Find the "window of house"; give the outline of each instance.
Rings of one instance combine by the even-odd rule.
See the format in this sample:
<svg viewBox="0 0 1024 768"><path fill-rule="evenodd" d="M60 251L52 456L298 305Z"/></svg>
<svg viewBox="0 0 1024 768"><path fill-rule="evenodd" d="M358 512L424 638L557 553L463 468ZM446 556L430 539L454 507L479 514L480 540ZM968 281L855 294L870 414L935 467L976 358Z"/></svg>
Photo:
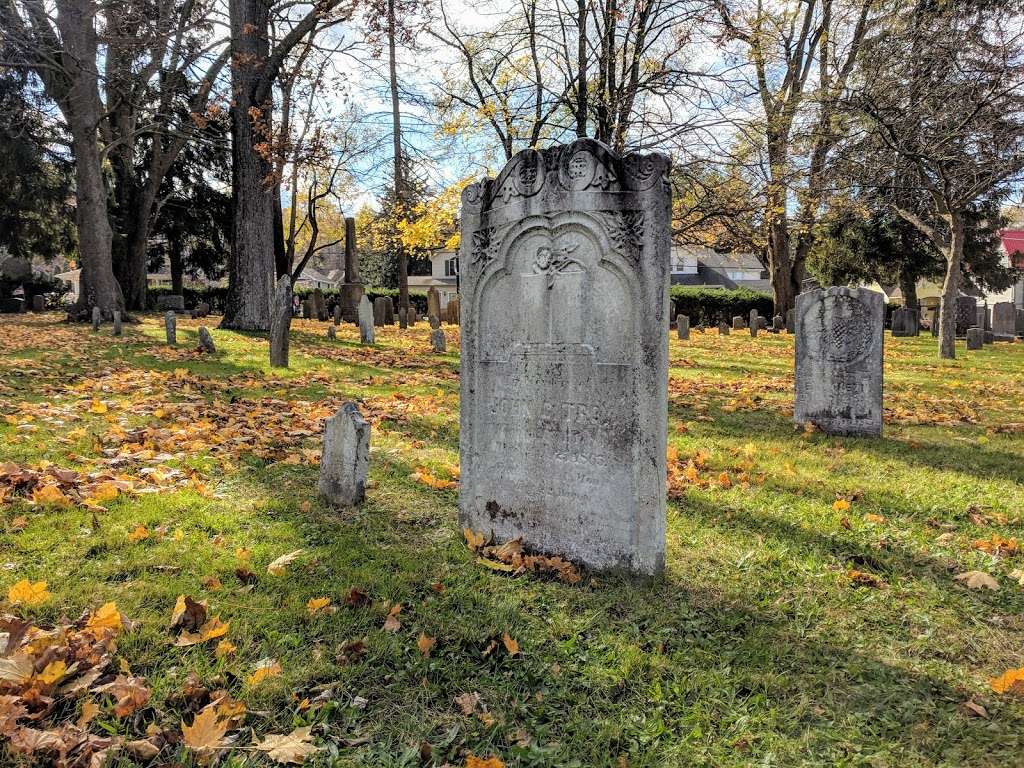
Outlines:
<svg viewBox="0 0 1024 768"><path fill-rule="evenodd" d="M452 257L445 260L445 269L444 273L446 277L455 277L458 273L458 257Z"/></svg>

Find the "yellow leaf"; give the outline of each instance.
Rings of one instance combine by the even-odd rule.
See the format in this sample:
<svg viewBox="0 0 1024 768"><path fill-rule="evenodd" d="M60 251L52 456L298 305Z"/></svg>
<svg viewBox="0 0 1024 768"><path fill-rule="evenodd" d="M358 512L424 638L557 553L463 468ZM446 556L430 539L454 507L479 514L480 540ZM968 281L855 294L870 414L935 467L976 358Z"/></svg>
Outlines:
<svg viewBox="0 0 1024 768"><path fill-rule="evenodd" d="M225 623L220 620L219 616L214 616L208 620L201 626L197 632L183 631L176 641L174 646L181 647L190 646L223 636L227 633L230 626L230 622Z"/></svg>
<svg viewBox="0 0 1024 768"><path fill-rule="evenodd" d="M729 489L732 485L732 483L728 473L723 471L719 474L718 481L719 486L724 489Z"/></svg>
<svg viewBox="0 0 1024 768"><path fill-rule="evenodd" d="M105 403L97 399L93 399L89 408L89 412L96 414L104 414L108 412L108 409Z"/></svg>
<svg viewBox="0 0 1024 768"><path fill-rule="evenodd" d="M268 565L267 572L272 575L279 576L285 572L285 568L297 558L303 552L302 548L281 556Z"/></svg>
<svg viewBox="0 0 1024 768"><path fill-rule="evenodd" d="M147 527L140 524L133 531L129 533L128 538L130 542L138 542L150 538L150 533Z"/></svg>
<svg viewBox="0 0 1024 768"><path fill-rule="evenodd" d="M864 516L864 521L875 524L881 524L887 520L884 516L872 513L869 513Z"/></svg>
<svg viewBox="0 0 1024 768"><path fill-rule="evenodd" d="M311 743L311 734L312 726L297 728L287 735L281 734L266 734L263 740L255 745L256 749L267 753L269 758L279 763L303 764L306 757L321 749Z"/></svg>
<svg viewBox="0 0 1024 768"><path fill-rule="evenodd" d="M82 703L80 715L76 723L78 729L85 729L88 724L99 714L100 708L95 702L87 700Z"/></svg>
<svg viewBox="0 0 1024 768"><path fill-rule="evenodd" d="M104 629L111 629L115 631L119 631L123 629L123 624L121 616L115 602L108 602L102 606L89 617L85 628L95 633Z"/></svg>
<svg viewBox="0 0 1024 768"><path fill-rule="evenodd" d="M425 657L429 656L436 643L436 637L430 637L421 632L421 633L417 641L417 646L421 654Z"/></svg>
<svg viewBox="0 0 1024 768"><path fill-rule="evenodd" d="M275 660L271 658L264 658L258 662L254 672L247 679L249 686L256 686L268 678L280 676L283 671L279 663Z"/></svg>
<svg viewBox="0 0 1024 768"><path fill-rule="evenodd" d="M20 531L27 527L28 523L27 517L23 516L17 516L11 521L10 526L12 530L16 531Z"/></svg>
<svg viewBox="0 0 1024 768"><path fill-rule="evenodd" d="M223 738L227 730L229 723L229 719L219 720L214 704L209 704L196 715L191 726L186 726L183 720L181 728L185 745L200 753L208 753L221 747Z"/></svg>
<svg viewBox="0 0 1024 768"><path fill-rule="evenodd" d="M67 666L64 661L58 660L49 663L35 678L46 685L51 685L56 683L66 675L67 671Z"/></svg>
<svg viewBox="0 0 1024 768"><path fill-rule="evenodd" d="M474 551L481 548L484 544L486 538L481 534L477 534L469 528L464 528L463 533L469 548Z"/></svg>
<svg viewBox="0 0 1024 768"><path fill-rule="evenodd" d="M235 645L228 640L225 639L220 641L217 645L215 651L215 657L218 658L225 658L224 657L235 653L237 649Z"/></svg>
<svg viewBox="0 0 1024 768"><path fill-rule="evenodd" d="M32 498L35 503L44 505L49 504L61 506L69 506L71 503L67 496L55 485L49 484L33 490Z"/></svg>
<svg viewBox="0 0 1024 768"><path fill-rule="evenodd" d="M471 753L466 756L465 768L505 768L505 763L499 758L495 756L491 756L487 758L480 758Z"/></svg>
<svg viewBox="0 0 1024 768"><path fill-rule="evenodd" d="M514 640L507 632L502 635L502 642L509 655L514 656L518 654L520 650L518 642Z"/></svg>
<svg viewBox="0 0 1024 768"><path fill-rule="evenodd" d="M847 511L851 506L849 501L845 499L840 498L835 501L832 506L834 511L841 512Z"/></svg>
<svg viewBox="0 0 1024 768"><path fill-rule="evenodd" d="M307 610L310 615L315 614L320 611L327 608L331 603L330 597L322 597L320 598L312 598L307 603Z"/></svg>
<svg viewBox="0 0 1024 768"><path fill-rule="evenodd" d="M31 582L25 579L22 579L11 586L8 591L8 601L13 605L39 605L48 601L51 596L47 589L47 581Z"/></svg>
<svg viewBox="0 0 1024 768"><path fill-rule="evenodd" d="M1009 669L997 678L990 679L990 685L993 691L1001 694L1009 692L1020 693L1024 693L1024 668Z"/></svg>
<svg viewBox="0 0 1024 768"><path fill-rule="evenodd" d="M26 654L20 653L13 656L4 658L0 658L0 681L6 681L18 684L22 684L26 683L31 679L34 669L32 659Z"/></svg>
<svg viewBox="0 0 1024 768"><path fill-rule="evenodd" d="M112 500L119 495L119 488L113 483L108 481L101 483L94 487L91 493L91 497L102 503L108 501Z"/></svg>

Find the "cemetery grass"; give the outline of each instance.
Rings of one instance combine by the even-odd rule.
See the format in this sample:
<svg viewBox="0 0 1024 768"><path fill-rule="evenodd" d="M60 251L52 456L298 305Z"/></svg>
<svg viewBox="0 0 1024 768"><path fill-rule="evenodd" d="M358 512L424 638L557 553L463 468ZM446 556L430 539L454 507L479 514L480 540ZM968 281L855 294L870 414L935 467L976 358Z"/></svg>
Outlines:
<svg viewBox="0 0 1024 768"><path fill-rule="evenodd" d="M1024 344L999 344L949 363L937 361L932 338L886 339L886 431L883 440L844 440L794 430L790 422L792 340L789 336L693 333L689 342L670 340L668 557L664 577L648 580L585 572L579 584L501 573L478 563L456 524L458 417L458 331L447 326L449 354L431 354L428 327L379 329L376 348L360 348L356 328L342 325L335 343L324 338L324 323L294 322L289 371L268 370L266 337L215 330L216 355L194 353L198 321L179 320L177 351L162 345L162 318L149 316L118 339L45 316L0 318L0 463L114 472L157 488L155 493L123 493L102 507L37 505L14 494L0 502L3 596L18 579L45 580L52 597L40 606L3 606L45 627L111 601L139 625L118 640L118 662L146 680L152 699L135 717L117 718L105 696L91 730L138 738L151 721L175 730L195 716L181 693L189 674L244 701L249 711L221 765L269 765L252 739L310 724L318 746L307 765L371 766L466 765L491 756L508 766L1002 766L1020 763L1024 738L1024 697L992 690L990 679L1024 664L1024 588L1011 573L1024 568L1024 555L999 541L1020 535L1024 497ZM347 399L357 399L373 424L369 498L359 509L329 510L316 497L318 422ZM212 642L177 648L168 625L178 595L204 600L225 623L235 652L217 659ZM185 402L236 415L252 429L241 438L221 425L202 425ZM1000 590L971 589L953 576L976 569L992 575ZM174 450L132 442L144 427L167 430ZM194 765L196 757L182 745L167 747L156 763ZM265 658L277 660L283 673L253 685L248 678ZM278 576L266 572L272 560L302 549ZM307 601L327 597L332 605L311 615ZM105 463L120 452L136 456L111 468ZM82 702L72 702L63 715L73 722ZM385 618L400 603L397 631Z"/></svg>

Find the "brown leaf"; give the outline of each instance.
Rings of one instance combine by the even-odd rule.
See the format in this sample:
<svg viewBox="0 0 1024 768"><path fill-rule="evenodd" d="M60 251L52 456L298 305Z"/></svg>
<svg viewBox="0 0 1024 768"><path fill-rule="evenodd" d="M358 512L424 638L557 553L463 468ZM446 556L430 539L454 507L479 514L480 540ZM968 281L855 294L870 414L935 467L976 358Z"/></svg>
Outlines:
<svg viewBox="0 0 1024 768"><path fill-rule="evenodd" d="M474 713L480 701L480 694L476 692L466 692L455 697L454 700L459 707L463 714L468 716Z"/></svg>
<svg viewBox="0 0 1024 768"><path fill-rule="evenodd" d="M182 720L182 732L184 744L199 753L209 753L222 747L224 737L230 720L218 718L215 705L211 703L196 715L191 726L186 726Z"/></svg>
<svg viewBox="0 0 1024 768"><path fill-rule="evenodd" d="M352 587L346 597L344 603L349 607L361 607L367 605L370 601L368 595L357 587Z"/></svg>
<svg viewBox="0 0 1024 768"><path fill-rule="evenodd" d="M430 637L421 632L417 642L417 646L420 652L424 657L428 657L436 643L436 637Z"/></svg>
<svg viewBox="0 0 1024 768"><path fill-rule="evenodd" d="M266 734L262 742L255 745L256 749L266 752L269 758L279 763L292 764L303 764L306 757L322 748L314 746L311 741L311 734L312 726L300 727L287 734Z"/></svg>
<svg viewBox="0 0 1024 768"><path fill-rule="evenodd" d="M383 624L383 629L388 632L395 633L401 628L401 624L397 617L402 609L402 604L400 602L391 608Z"/></svg>
<svg viewBox="0 0 1024 768"><path fill-rule="evenodd" d="M186 631L194 631L203 625L207 619L207 603L203 601L196 601L185 595L179 595L172 613L170 628L175 629L179 628Z"/></svg>
<svg viewBox="0 0 1024 768"><path fill-rule="evenodd" d="M144 686L145 679L141 677L132 677L124 675L118 675L114 681L95 688L96 692L109 693L116 698L116 703L114 712L117 717L124 717L146 706L150 697L150 690Z"/></svg>
<svg viewBox="0 0 1024 768"><path fill-rule="evenodd" d="M506 632L502 636L502 642L506 650L510 656L514 656L520 653L519 643Z"/></svg>

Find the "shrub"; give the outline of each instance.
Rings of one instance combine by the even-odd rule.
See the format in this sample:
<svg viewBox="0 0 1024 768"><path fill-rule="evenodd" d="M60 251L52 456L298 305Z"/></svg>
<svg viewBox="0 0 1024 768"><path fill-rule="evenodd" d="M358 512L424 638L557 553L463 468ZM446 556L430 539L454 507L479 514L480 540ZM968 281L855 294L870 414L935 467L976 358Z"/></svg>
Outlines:
<svg viewBox="0 0 1024 768"><path fill-rule="evenodd" d="M711 325L723 320L729 322L736 315L748 316L751 309L757 308L759 315L769 318L774 314L773 297L769 294L745 288L732 289L677 285L670 288L670 295L675 308L672 317L676 314L688 315L691 323Z"/></svg>
<svg viewBox="0 0 1024 768"><path fill-rule="evenodd" d="M190 310L195 308L200 302L206 302L214 313L222 313L224 309L228 291L227 287L212 286L201 288L183 288L182 292L186 309ZM167 287L148 288L146 306L148 310L155 310L157 306L157 297L165 295L174 295L173 289Z"/></svg>

